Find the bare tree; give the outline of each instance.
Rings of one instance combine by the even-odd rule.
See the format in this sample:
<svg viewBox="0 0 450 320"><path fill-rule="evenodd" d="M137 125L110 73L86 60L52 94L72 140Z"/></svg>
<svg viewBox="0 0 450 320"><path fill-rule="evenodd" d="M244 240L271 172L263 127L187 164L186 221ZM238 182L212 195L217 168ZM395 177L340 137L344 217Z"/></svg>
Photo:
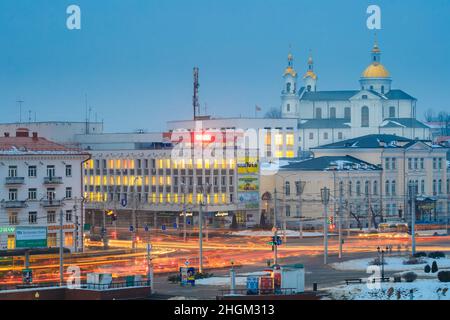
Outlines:
<svg viewBox="0 0 450 320"><path fill-rule="evenodd" d="M272 108L267 112L266 113L264 117L270 119L280 119L281 117L281 110L278 108Z"/></svg>
<svg viewBox="0 0 450 320"><path fill-rule="evenodd" d="M425 112L424 116L426 121L429 122L433 121L435 118L435 114L433 110L434 109L429 109Z"/></svg>

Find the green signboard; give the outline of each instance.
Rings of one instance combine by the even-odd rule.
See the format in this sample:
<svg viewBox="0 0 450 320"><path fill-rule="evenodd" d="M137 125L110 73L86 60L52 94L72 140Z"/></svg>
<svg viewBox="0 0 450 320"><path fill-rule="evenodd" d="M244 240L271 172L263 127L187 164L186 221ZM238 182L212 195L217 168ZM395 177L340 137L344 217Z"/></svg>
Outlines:
<svg viewBox="0 0 450 320"><path fill-rule="evenodd" d="M16 227L16 238L15 236L16 243L16 248L47 248L47 227Z"/></svg>
<svg viewBox="0 0 450 320"><path fill-rule="evenodd" d="M0 227L0 233L14 233L15 231L15 227Z"/></svg>

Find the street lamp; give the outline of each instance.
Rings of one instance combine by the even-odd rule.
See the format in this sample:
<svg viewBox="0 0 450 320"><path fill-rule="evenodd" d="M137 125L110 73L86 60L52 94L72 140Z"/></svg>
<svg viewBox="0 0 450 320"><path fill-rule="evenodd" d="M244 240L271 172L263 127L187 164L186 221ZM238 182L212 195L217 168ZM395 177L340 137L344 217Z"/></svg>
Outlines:
<svg viewBox="0 0 450 320"><path fill-rule="evenodd" d="M324 264L327 264L328 252L328 206L330 198L330 189L326 187L325 187L321 189L321 200L324 207L324 222L323 226L324 230Z"/></svg>
<svg viewBox="0 0 450 320"><path fill-rule="evenodd" d="M203 273L203 213L202 206L205 205L206 207L205 200L205 199L210 192L211 185L209 184L198 185L198 189L202 194L202 199L200 199L199 204L199 273Z"/></svg>
<svg viewBox="0 0 450 320"><path fill-rule="evenodd" d="M137 191L136 193L137 187L137 183L139 179L143 180L141 176L137 176L139 177L135 177L134 181L133 198L133 202L132 221L132 228L133 226L132 233L132 250L136 249L137 245L136 236L137 238L137 223L136 212L138 204L137 201Z"/></svg>
<svg viewBox="0 0 450 320"><path fill-rule="evenodd" d="M389 251L389 248L387 247L384 249L380 249L382 248L378 247L377 250L380 255L381 253L381 275L382 279L381 281L383 282L385 278L384 267L384 254Z"/></svg>

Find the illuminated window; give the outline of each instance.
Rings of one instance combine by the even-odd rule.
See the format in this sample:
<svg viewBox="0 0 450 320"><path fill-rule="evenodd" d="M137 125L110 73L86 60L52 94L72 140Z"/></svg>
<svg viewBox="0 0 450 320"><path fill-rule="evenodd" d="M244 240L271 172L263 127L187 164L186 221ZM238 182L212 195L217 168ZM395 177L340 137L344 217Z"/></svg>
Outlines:
<svg viewBox="0 0 450 320"><path fill-rule="evenodd" d="M289 158L294 158L294 152L293 150L289 150L287 151L286 152L286 157Z"/></svg>
<svg viewBox="0 0 450 320"><path fill-rule="evenodd" d="M193 194L189 194L188 197L188 203L191 204L193 203Z"/></svg>
<svg viewBox="0 0 450 320"><path fill-rule="evenodd" d="M47 244L49 248L56 247L57 247L57 234L55 233L49 233L47 237Z"/></svg>
<svg viewBox="0 0 450 320"><path fill-rule="evenodd" d="M179 197L178 199L178 194L174 194L174 203L178 203Z"/></svg>
<svg viewBox="0 0 450 320"><path fill-rule="evenodd" d="M114 160L110 159L108 162L108 165L109 169L114 169Z"/></svg>
<svg viewBox="0 0 450 320"><path fill-rule="evenodd" d="M152 181L152 185L156 185L156 177L154 176L152 176L152 180L150 181Z"/></svg>
<svg viewBox="0 0 450 320"><path fill-rule="evenodd" d="M159 179L159 185L163 185L164 183L164 179L163 181L164 177L162 176L160 176Z"/></svg>
<svg viewBox="0 0 450 320"><path fill-rule="evenodd" d="M282 134L276 134L275 137L275 145L278 146L283 145L283 138Z"/></svg>
<svg viewBox="0 0 450 320"><path fill-rule="evenodd" d="M210 160L205 160L205 169L210 169Z"/></svg>
<svg viewBox="0 0 450 320"><path fill-rule="evenodd" d="M230 169L234 169L235 167L235 163L234 159L230 159L229 162L229 167Z"/></svg>
<svg viewBox="0 0 450 320"><path fill-rule="evenodd" d="M214 203L217 204L219 203L219 195L218 194L214 194Z"/></svg>
<svg viewBox="0 0 450 320"><path fill-rule="evenodd" d="M116 167L115 165L116 169L121 169L121 160L119 159L117 160L116 161Z"/></svg>
<svg viewBox="0 0 450 320"><path fill-rule="evenodd" d="M125 176L123 178L123 185L128 185L128 178L129 177Z"/></svg>
<svg viewBox="0 0 450 320"><path fill-rule="evenodd" d="M167 179L167 185L169 185L170 186L172 182L172 180L170 176L167 176L166 181Z"/></svg>
<svg viewBox="0 0 450 320"><path fill-rule="evenodd" d="M222 196L222 201L220 202L225 203L226 203L226 194L224 193L220 196Z"/></svg>
<svg viewBox="0 0 450 320"><path fill-rule="evenodd" d="M163 194L161 193L159 197L159 203L163 203Z"/></svg>
<svg viewBox="0 0 450 320"><path fill-rule="evenodd" d="M278 158L282 158L283 156L283 152L281 151L276 151L275 156Z"/></svg>
<svg viewBox="0 0 450 320"><path fill-rule="evenodd" d="M64 245L67 247L72 247L74 243L73 238L73 232L65 232L64 237Z"/></svg>
<svg viewBox="0 0 450 320"><path fill-rule="evenodd" d="M152 203L156 203L156 193L152 193Z"/></svg>
<svg viewBox="0 0 450 320"><path fill-rule="evenodd" d="M267 134L266 132L265 139L265 144L267 145L271 145L271 135L269 131Z"/></svg>
<svg viewBox="0 0 450 320"><path fill-rule="evenodd" d="M286 137L286 145L289 146L294 146L294 134L287 134Z"/></svg>
<svg viewBox="0 0 450 320"><path fill-rule="evenodd" d="M167 203L171 203L171 194L167 194Z"/></svg>
<svg viewBox="0 0 450 320"><path fill-rule="evenodd" d="M163 168L163 160L161 159L159 160L158 161L158 168L161 169Z"/></svg>
<svg viewBox="0 0 450 320"><path fill-rule="evenodd" d="M166 161L166 167L170 169L171 167L171 161L172 160L168 159Z"/></svg>
<svg viewBox="0 0 450 320"><path fill-rule="evenodd" d="M197 159L196 164L197 162L197 169L202 169L202 160L201 159Z"/></svg>
<svg viewBox="0 0 450 320"><path fill-rule="evenodd" d="M218 160L214 160L214 169L219 169L219 164Z"/></svg>

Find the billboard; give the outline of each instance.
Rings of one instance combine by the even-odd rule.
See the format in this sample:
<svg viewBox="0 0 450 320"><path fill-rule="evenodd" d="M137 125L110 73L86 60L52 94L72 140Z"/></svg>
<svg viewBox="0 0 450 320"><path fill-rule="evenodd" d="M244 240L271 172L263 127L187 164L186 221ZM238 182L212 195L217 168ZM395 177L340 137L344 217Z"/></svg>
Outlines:
<svg viewBox="0 0 450 320"><path fill-rule="evenodd" d="M16 248L47 248L47 227L17 227L16 230L15 241L16 239Z"/></svg>
<svg viewBox="0 0 450 320"><path fill-rule="evenodd" d="M246 209L257 209L259 206L259 192L245 192L243 193L239 193L238 195L239 203L244 205Z"/></svg>
<svg viewBox="0 0 450 320"><path fill-rule="evenodd" d="M237 164L238 170L238 174L243 175L248 174L252 174L256 175L259 174L259 165L257 159L240 159Z"/></svg>
<svg viewBox="0 0 450 320"><path fill-rule="evenodd" d="M246 176L239 176L238 179L238 192L252 192L259 191L259 181L258 176L244 175Z"/></svg>

